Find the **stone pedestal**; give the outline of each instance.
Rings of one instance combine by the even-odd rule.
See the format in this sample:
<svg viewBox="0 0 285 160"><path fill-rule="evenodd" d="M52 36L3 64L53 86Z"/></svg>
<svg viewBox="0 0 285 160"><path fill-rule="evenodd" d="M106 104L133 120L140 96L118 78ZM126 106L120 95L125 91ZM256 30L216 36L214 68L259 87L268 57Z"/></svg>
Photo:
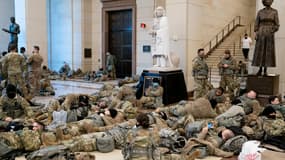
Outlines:
<svg viewBox="0 0 285 160"><path fill-rule="evenodd" d="M155 78L159 79L161 84L160 84L163 88L164 89L163 96L163 104L166 105L173 103L178 102L181 100L187 100L187 90L184 78L184 75L181 69L161 68L152 68L148 69L145 69L142 74L141 77L140 82L138 86L138 90L136 94L137 98L139 98L143 95L144 89L148 84L147 79Z"/></svg>
<svg viewBox="0 0 285 160"><path fill-rule="evenodd" d="M257 98L262 105L268 104L268 100L269 96L274 95L279 95L279 75L275 74L273 75L264 76L248 75L247 82L247 89L249 90L253 90L257 92L258 96Z"/></svg>
<svg viewBox="0 0 285 160"><path fill-rule="evenodd" d="M247 89L249 90L253 90L257 92L258 94L267 95L275 95L279 93L279 75L272 75L264 76L248 75L247 82Z"/></svg>

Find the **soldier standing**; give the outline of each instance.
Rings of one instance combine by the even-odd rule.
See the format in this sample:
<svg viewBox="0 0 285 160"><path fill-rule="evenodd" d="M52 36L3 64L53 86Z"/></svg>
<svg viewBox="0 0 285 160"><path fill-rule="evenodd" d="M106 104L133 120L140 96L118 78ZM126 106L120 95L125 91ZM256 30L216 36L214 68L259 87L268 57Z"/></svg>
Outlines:
<svg viewBox="0 0 285 160"><path fill-rule="evenodd" d="M230 50L226 50L224 54L224 58L219 62L218 66L221 77L220 85L226 92L227 86L228 88L228 92L230 97L233 98L234 94L235 86L234 75L236 67L236 61L231 55Z"/></svg>
<svg viewBox="0 0 285 160"><path fill-rule="evenodd" d="M16 45L12 44L11 46L10 44L10 53L7 54L3 61L3 70L8 76L8 84L12 84L20 88L25 98L27 98L27 89L23 80L23 74L25 66L25 61L24 57L16 52L17 50Z"/></svg>
<svg viewBox="0 0 285 160"><path fill-rule="evenodd" d="M198 51L198 55L197 57L193 59L193 65L192 74L194 78L195 84L194 95L194 99L196 99L202 97L208 93L208 92L212 87L208 80L208 70L209 72L208 66L204 59L205 55L204 49L199 49Z"/></svg>
<svg viewBox="0 0 285 160"><path fill-rule="evenodd" d="M40 86L41 72L41 67L43 60L42 56L39 54L39 50L40 50L39 46L34 46L33 54L32 56L28 58L27 62L28 66L29 79L29 83L31 87L31 92L32 96L34 95L38 95L40 90Z"/></svg>
<svg viewBox="0 0 285 160"><path fill-rule="evenodd" d="M109 52L107 52L106 55L107 55L106 66L108 72L108 76L112 79L115 79L116 77L116 70L115 66L116 67L115 65L116 61L115 56L114 56Z"/></svg>

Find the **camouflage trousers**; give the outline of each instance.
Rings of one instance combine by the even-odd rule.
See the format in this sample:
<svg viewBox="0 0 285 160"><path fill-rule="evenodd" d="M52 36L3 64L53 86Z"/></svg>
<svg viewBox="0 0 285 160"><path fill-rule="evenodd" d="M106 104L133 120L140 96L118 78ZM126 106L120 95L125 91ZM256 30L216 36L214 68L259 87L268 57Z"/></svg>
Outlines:
<svg viewBox="0 0 285 160"><path fill-rule="evenodd" d="M231 75L223 75L221 76L220 87L221 87L226 91L228 92L230 98L233 98L234 96L234 92L236 88L236 83L233 76Z"/></svg>
<svg viewBox="0 0 285 160"><path fill-rule="evenodd" d="M27 88L26 87L25 82L23 78L22 73L16 73L14 74L8 74L8 84L12 84L19 88L21 91L23 95L23 97L27 98L28 94Z"/></svg>
<svg viewBox="0 0 285 160"><path fill-rule="evenodd" d="M210 89L211 90L213 88L212 84L209 82L207 78L203 79L194 78L195 84L194 95L194 99L197 99L206 95Z"/></svg>
<svg viewBox="0 0 285 160"><path fill-rule="evenodd" d="M38 95L40 90L41 85L40 82L41 76L40 71L30 71L28 77L29 82L31 89L30 93L31 93L32 96Z"/></svg>

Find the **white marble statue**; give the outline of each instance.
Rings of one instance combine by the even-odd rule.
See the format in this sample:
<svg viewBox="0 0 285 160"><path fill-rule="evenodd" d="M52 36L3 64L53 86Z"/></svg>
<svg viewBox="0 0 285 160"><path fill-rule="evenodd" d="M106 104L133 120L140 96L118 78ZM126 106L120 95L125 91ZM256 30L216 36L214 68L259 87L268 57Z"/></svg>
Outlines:
<svg viewBox="0 0 285 160"><path fill-rule="evenodd" d="M169 47L169 36L168 23L168 19L165 14L165 11L163 7L160 6L155 9L155 15L152 34L154 38L155 43L154 48L152 54L153 58L156 58L156 64L154 64L154 67L167 67L167 62L169 63L169 67L173 67L173 65L171 62Z"/></svg>

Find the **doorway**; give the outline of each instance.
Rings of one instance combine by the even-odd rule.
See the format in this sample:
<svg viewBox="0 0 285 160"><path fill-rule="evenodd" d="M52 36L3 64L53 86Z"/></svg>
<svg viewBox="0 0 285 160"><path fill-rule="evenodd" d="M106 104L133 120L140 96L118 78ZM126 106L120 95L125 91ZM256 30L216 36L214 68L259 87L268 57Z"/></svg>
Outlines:
<svg viewBox="0 0 285 160"><path fill-rule="evenodd" d="M115 56L116 60L116 74L118 78L123 78L127 76L131 76L132 74L132 44L133 23L132 12L131 8L126 10L112 11L108 11L108 30L109 28L108 34L108 46L107 51L108 51L113 55Z"/></svg>

